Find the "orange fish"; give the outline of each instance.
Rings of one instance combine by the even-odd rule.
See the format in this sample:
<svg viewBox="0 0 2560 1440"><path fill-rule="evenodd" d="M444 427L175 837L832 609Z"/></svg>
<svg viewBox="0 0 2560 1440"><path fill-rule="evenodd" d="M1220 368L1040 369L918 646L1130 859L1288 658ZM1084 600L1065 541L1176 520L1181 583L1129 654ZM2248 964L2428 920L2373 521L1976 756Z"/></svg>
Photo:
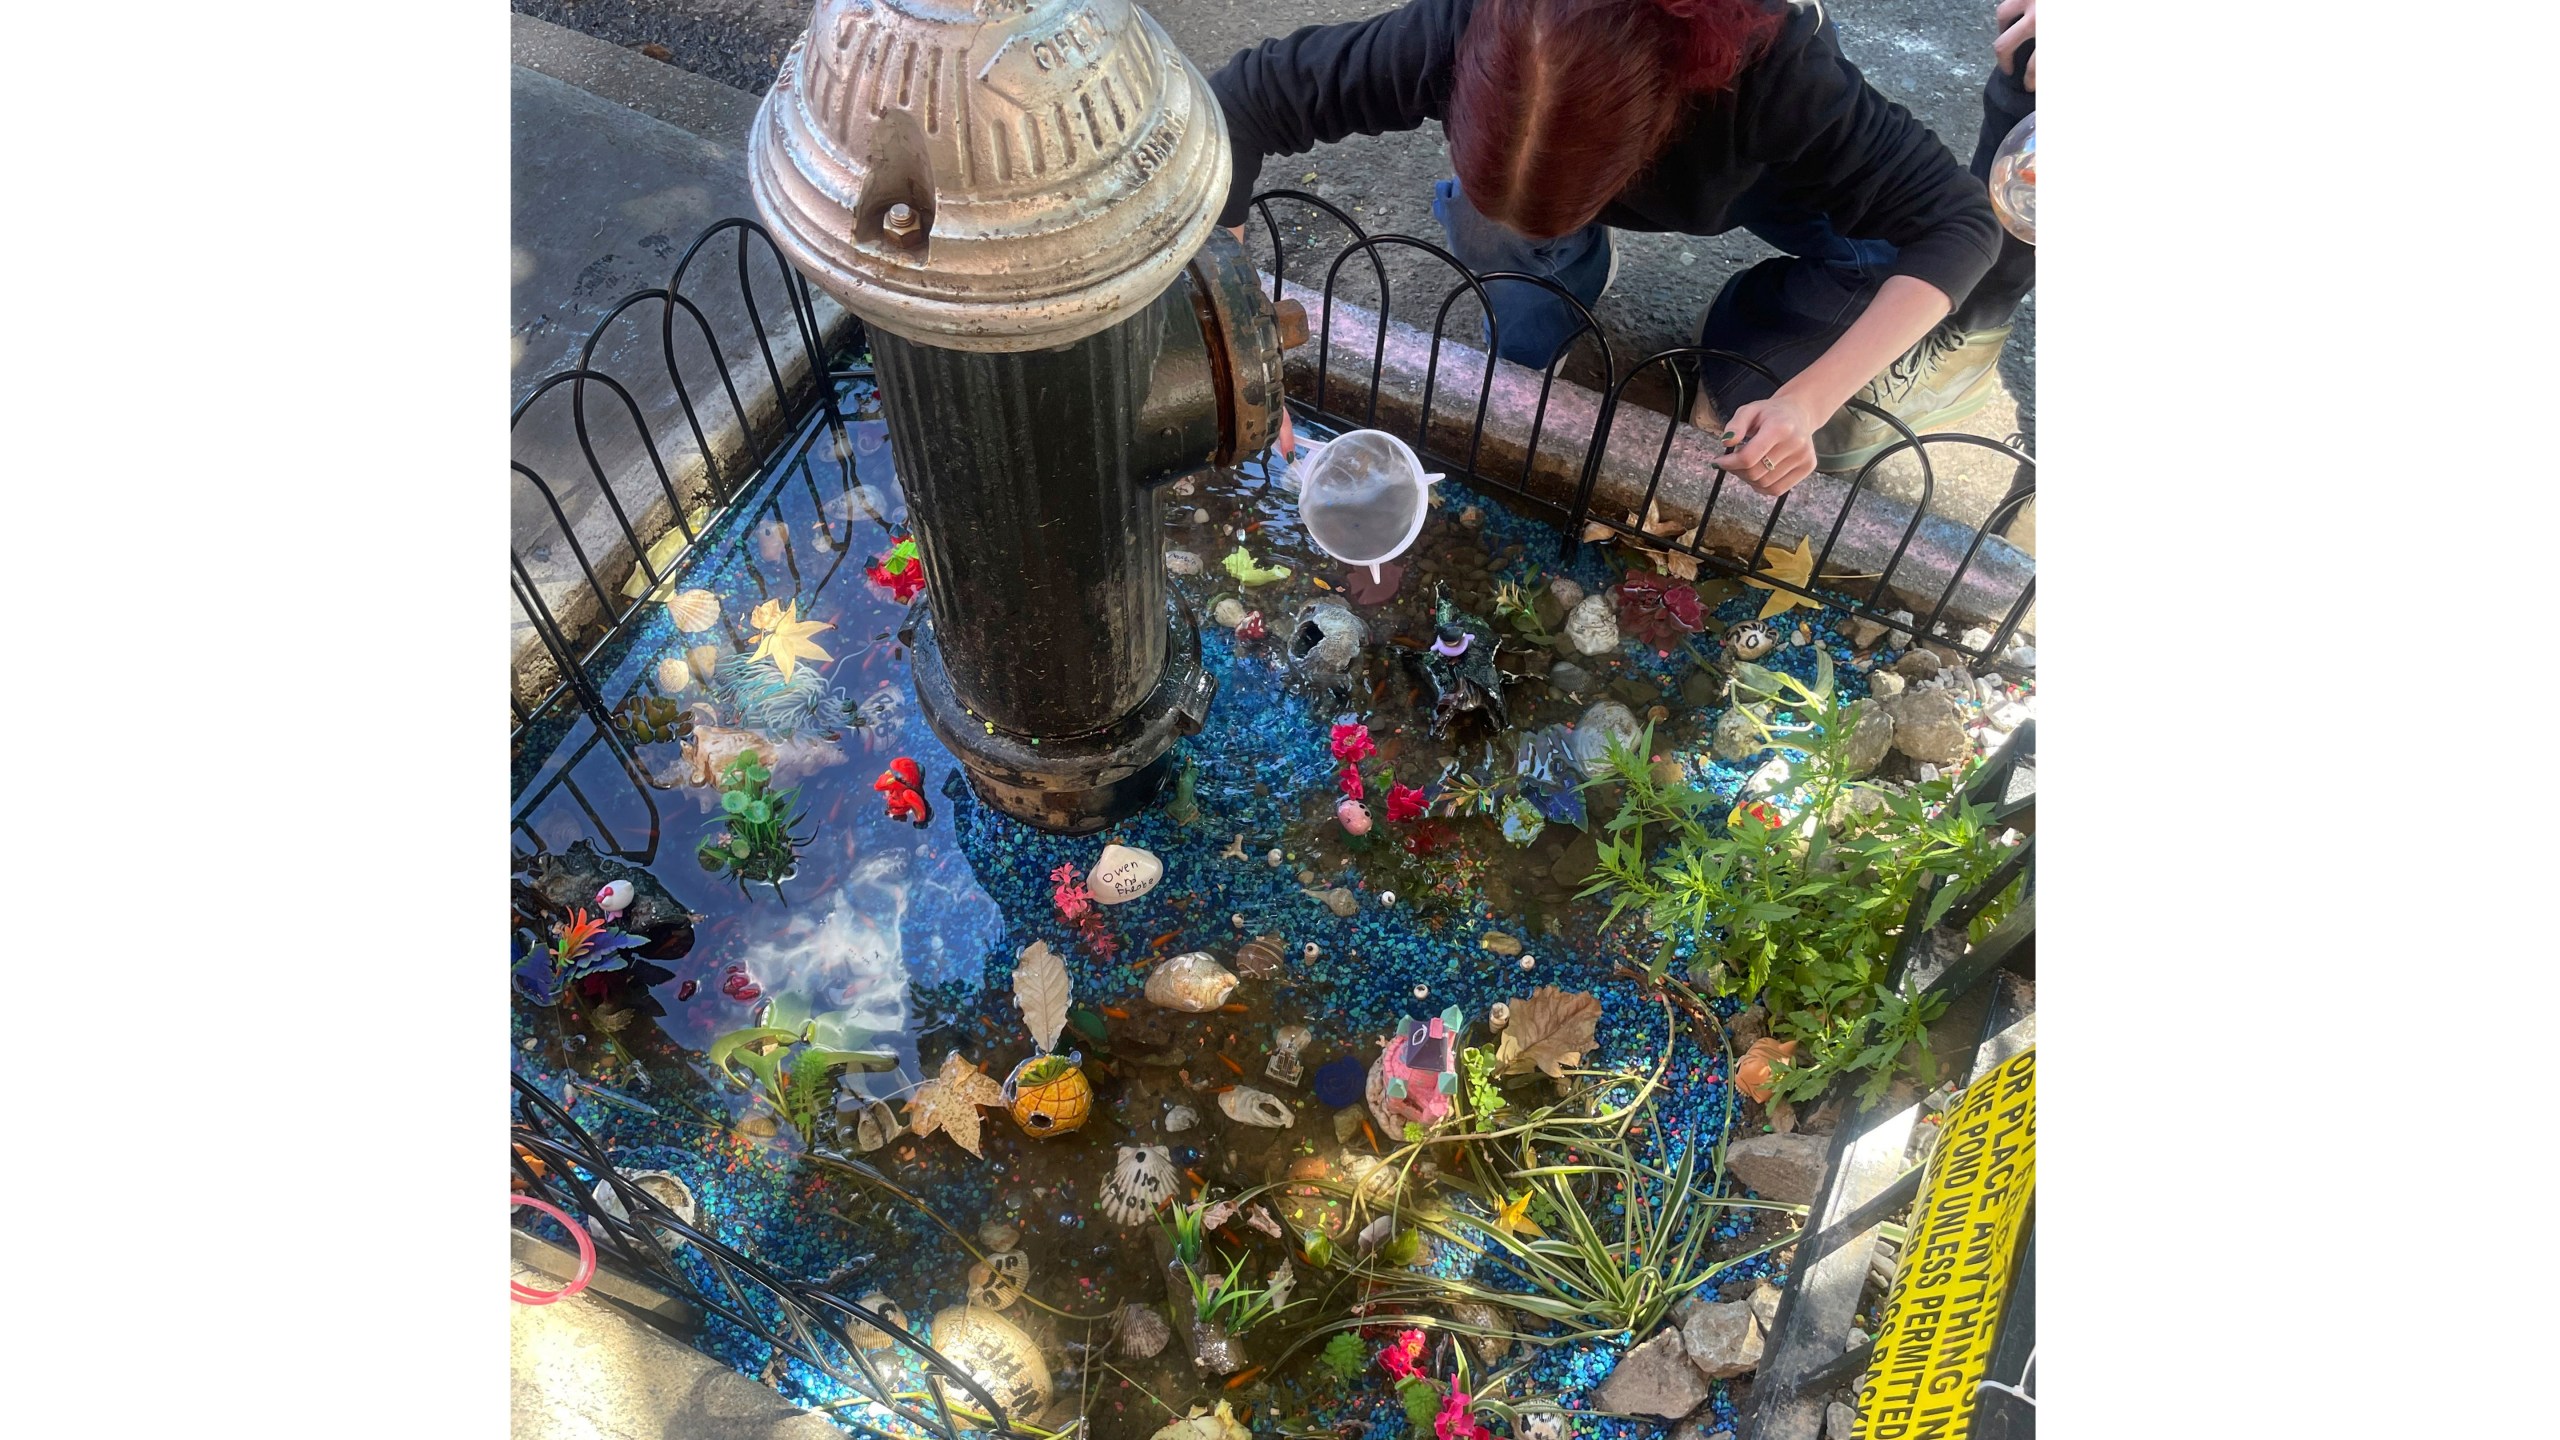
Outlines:
<svg viewBox="0 0 2560 1440"><path fill-rule="evenodd" d="M1226 1381L1223 1387L1230 1390L1235 1389L1249 1382L1262 1371L1263 1367L1258 1364L1247 1367Z"/></svg>
<svg viewBox="0 0 2560 1440"><path fill-rule="evenodd" d="M1243 1067L1237 1061L1220 1051L1216 1057L1234 1073L1240 1076L1244 1073Z"/></svg>

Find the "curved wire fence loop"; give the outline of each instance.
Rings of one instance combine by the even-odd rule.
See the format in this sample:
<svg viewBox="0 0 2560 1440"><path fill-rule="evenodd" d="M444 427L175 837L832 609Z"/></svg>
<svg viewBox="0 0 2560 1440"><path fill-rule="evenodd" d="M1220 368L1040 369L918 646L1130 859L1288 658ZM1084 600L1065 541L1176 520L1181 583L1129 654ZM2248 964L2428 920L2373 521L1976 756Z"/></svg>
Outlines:
<svg viewBox="0 0 2560 1440"><path fill-rule="evenodd" d="M724 499L728 493L722 464L709 440L678 359L673 319L679 305L692 317L705 348L710 352L732 412L745 430L749 415L739 396L726 357L722 354L709 319L693 301L666 288L656 288L633 293L619 302L598 321L581 350L578 365L580 369L593 369L593 353L612 323L633 306L655 300L662 304L660 344L666 371L716 499Z"/></svg>
<svg viewBox="0 0 2560 1440"><path fill-rule="evenodd" d="M1263 220L1273 246L1273 300L1275 304L1285 298L1286 250L1278 222L1271 212L1270 201L1286 200L1304 204L1323 211L1347 229L1355 239L1367 239L1367 231L1340 208L1318 196L1294 188L1258 192L1249 204ZM1386 294L1387 283L1383 261L1372 255L1372 261L1382 295Z"/></svg>
<svg viewBox="0 0 2560 1440"><path fill-rule="evenodd" d="M542 1090L520 1074L511 1076L515 1102L509 1162L520 1186L568 1209L587 1227L601 1250L686 1300L920 1429L952 1438L970 1430L1006 1437L1018 1434L1002 1406L969 1372L891 1318L819 1287L785 1278L723 1243L618 1171L599 1143ZM927 1386L937 1413L929 1415L902 1401L850 1330L856 1323L873 1327L934 1383ZM942 1387L958 1386L990 1423L964 1426ZM717 1290L697 1282L673 1252L676 1247L690 1247L715 1278ZM620 1213L598 1204L597 1193L609 1187ZM780 1323L768 1320L750 1293L761 1297Z"/></svg>

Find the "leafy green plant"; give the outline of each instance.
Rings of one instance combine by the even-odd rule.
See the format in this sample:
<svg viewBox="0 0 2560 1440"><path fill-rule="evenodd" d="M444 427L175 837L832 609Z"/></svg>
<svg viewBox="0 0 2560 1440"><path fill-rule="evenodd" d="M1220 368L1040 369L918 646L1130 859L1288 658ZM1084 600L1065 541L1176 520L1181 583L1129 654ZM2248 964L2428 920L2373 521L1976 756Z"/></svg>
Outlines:
<svg viewBox="0 0 2560 1440"><path fill-rule="evenodd" d="M1187 1268L1199 1265L1204 1251L1206 1235L1204 1218L1206 1207L1204 1203L1169 1205L1161 1214L1160 1223L1166 1228L1178 1262Z"/></svg>
<svg viewBox="0 0 2560 1440"><path fill-rule="evenodd" d="M1547 627L1537 613L1536 600L1545 590L1543 582L1533 582L1526 585L1506 581L1496 583L1494 605L1497 617L1510 621L1517 633L1534 645L1552 648L1558 643L1557 638Z"/></svg>
<svg viewBox="0 0 2560 1440"><path fill-rule="evenodd" d="M731 1031L713 1040L704 1057L715 1072L757 1094L806 1141L816 1138L835 1115L835 1073L846 1068L879 1073L897 1068L894 1054L821 1048L809 1040L805 1032L766 1025ZM733 1066L745 1069L743 1078Z"/></svg>
<svg viewBox="0 0 2560 1440"><path fill-rule="evenodd" d="M1768 743L1801 751L1800 786L1783 807L1774 798L1748 802L1721 818L1705 791L1656 781L1649 769L1650 727L1630 746L1613 744L1603 771L1589 783L1622 786L1620 806L1600 840L1597 873L1581 894L1611 899L1604 927L1632 913L1659 939L1647 976L1659 984L1685 950L1695 948L1704 983L1723 996L1765 995L1775 1035L1802 1041L1797 1062L1776 1071L1775 1094L1790 1101L1811 1098L1839 1077L1863 1075L1862 1099L1882 1094L1905 1055L1927 1056L1926 1029L1938 1006L1903 1000L1882 983L1915 895L1935 883L1923 924L1934 927L1958 899L1989 878L2006 852L1986 806L1963 803L1945 779L1902 790L1849 779L1843 756L1856 718L1832 690L1827 664L1812 685L1758 666L1735 666L1736 697ZM2014 892L1974 919L1975 939L2005 914Z"/></svg>
<svg viewBox="0 0 2560 1440"><path fill-rule="evenodd" d="M1441 1391L1428 1379L1414 1377L1397 1382L1396 1390L1414 1436L1426 1437L1435 1434L1435 1419L1441 1403Z"/></svg>
<svg viewBox="0 0 2560 1440"><path fill-rule="evenodd" d="M777 885L792 873L799 848L807 843L809 836L791 834L791 826L801 817L794 814L797 790L770 791L770 773L753 750L731 760L720 772L721 814L712 821L718 831L700 842L696 855L706 870L728 873L741 880Z"/></svg>
<svg viewBox="0 0 2560 1440"><path fill-rule="evenodd" d="M1489 1116L1505 1108L1508 1102L1494 1080L1496 1063L1494 1052L1489 1047L1469 1047L1461 1053L1469 1106L1480 1117Z"/></svg>
<svg viewBox="0 0 2560 1440"><path fill-rule="evenodd" d="M1319 1362L1338 1379L1347 1383L1361 1377L1368 1365L1366 1353L1357 1335L1347 1331L1336 1333L1319 1354Z"/></svg>
<svg viewBox="0 0 2560 1440"><path fill-rule="evenodd" d="M1188 1263L1181 1267L1191 1295L1195 1320L1202 1326L1220 1326L1238 1337L1247 1333L1253 1326L1277 1312L1269 1287L1244 1284L1240 1276L1250 1257L1240 1253L1223 1273L1208 1275Z"/></svg>

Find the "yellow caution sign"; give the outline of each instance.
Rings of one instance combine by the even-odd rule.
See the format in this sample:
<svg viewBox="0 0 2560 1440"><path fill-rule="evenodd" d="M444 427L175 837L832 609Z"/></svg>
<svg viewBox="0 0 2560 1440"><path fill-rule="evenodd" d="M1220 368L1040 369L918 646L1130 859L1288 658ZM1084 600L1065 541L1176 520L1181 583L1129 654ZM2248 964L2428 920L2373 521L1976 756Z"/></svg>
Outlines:
<svg viewBox="0 0 2560 1440"><path fill-rule="evenodd" d="M2030 1047L1976 1083L1944 1120L1878 1336L1869 1374L1858 1400L1860 1440L1963 1440L1969 1433L1979 1384L1985 1376L2034 1193L2034 1050Z"/></svg>

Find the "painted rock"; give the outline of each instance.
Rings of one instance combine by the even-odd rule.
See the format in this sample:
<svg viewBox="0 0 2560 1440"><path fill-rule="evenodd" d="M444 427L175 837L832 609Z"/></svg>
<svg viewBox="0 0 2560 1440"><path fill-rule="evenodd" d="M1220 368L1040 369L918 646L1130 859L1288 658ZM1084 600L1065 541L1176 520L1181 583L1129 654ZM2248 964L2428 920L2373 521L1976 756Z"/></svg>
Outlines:
<svg viewBox="0 0 2560 1440"><path fill-rule="evenodd" d="M933 1316L931 1340L934 1348L977 1382L1009 1413L1030 1414L1046 1408L1054 1393L1050 1371L1036 1344L1027 1333L993 1310L966 1304L946 1308Z"/></svg>
<svg viewBox="0 0 2560 1440"><path fill-rule="evenodd" d="M854 1302L861 1308L902 1329L910 1329L910 1322L901 1307L883 1291L873 1290ZM866 1322L856 1321L849 1326L849 1333L856 1345L865 1350L886 1349L899 1342L888 1332Z"/></svg>
<svg viewBox="0 0 2560 1440"><path fill-rule="evenodd" d="M1093 1100L1092 1085L1080 1067L1080 1053L1065 1056L1049 1055L1027 1058L1011 1072L1004 1085L1009 1112L1023 1132L1037 1138L1067 1134L1082 1127L1090 1116Z"/></svg>
<svg viewBox="0 0 2560 1440"><path fill-rule="evenodd" d="M1144 988L1145 999L1159 1007L1193 1013L1216 1011L1240 981L1206 952L1188 952L1164 961L1149 975Z"/></svg>
<svg viewBox="0 0 2560 1440"><path fill-rule="evenodd" d="M1260 1128L1289 1128L1294 1126L1295 1118L1289 1107L1274 1094L1248 1086L1234 1086L1218 1095L1220 1108L1229 1118L1243 1124Z"/></svg>
<svg viewBox="0 0 2560 1440"><path fill-rule="evenodd" d="M1116 844L1106 846L1084 883L1094 902L1107 906L1121 904L1143 897L1155 887L1163 873L1163 862L1148 850Z"/></svg>
<svg viewBox="0 0 2560 1440"><path fill-rule="evenodd" d="M1114 1170L1102 1186L1099 1201L1102 1213L1119 1225L1134 1225L1147 1221L1165 1201L1174 1196L1178 1174L1166 1146L1120 1146Z"/></svg>
<svg viewBox="0 0 2560 1440"><path fill-rule="evenodd" d="M991 1253L968 1271L968 1304L992 1310L1006 1309L1018 1300L1027 1286L1030 1270L1028 1259L1022 1252L1009 1250Z"/></svg>
<svg viewBox="0 0 2560 1440"><path fill-rule="evenodd" d="M1181 1133L1195 1128L1199 1121L1198 1113L1192 1106L1176 1104L1168 1111L1161 1125L1166 1134Z"/></svg>

